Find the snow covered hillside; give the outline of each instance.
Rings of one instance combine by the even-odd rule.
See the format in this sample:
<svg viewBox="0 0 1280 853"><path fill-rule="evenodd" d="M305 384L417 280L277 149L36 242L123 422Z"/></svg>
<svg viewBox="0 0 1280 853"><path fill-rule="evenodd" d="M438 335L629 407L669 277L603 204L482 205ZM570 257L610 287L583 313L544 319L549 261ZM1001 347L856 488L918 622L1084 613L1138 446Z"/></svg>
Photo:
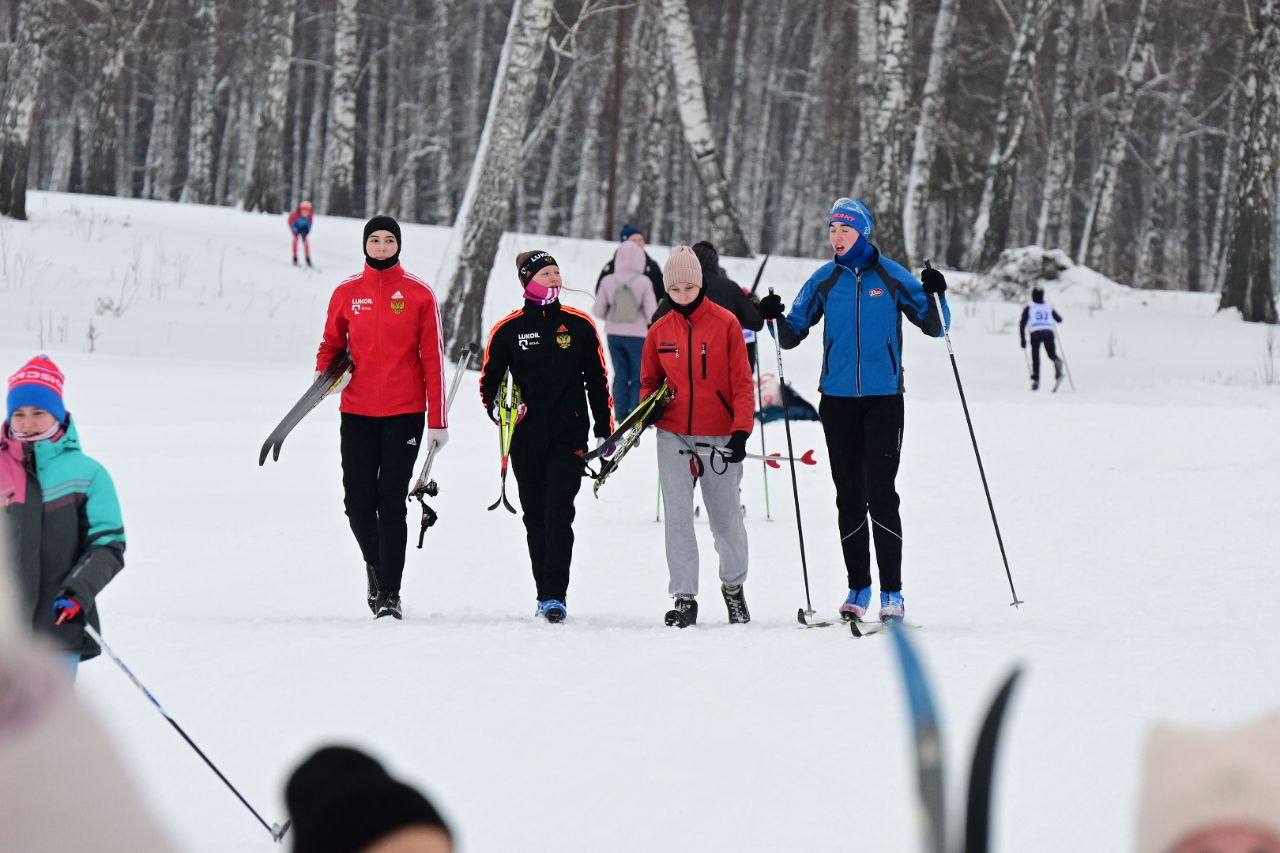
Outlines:
<svg viewBox="0 0 1280 853"><path fill-rule="evenodd" d="M311 746L334 740L364 745L438 799L468 851L797 850L845 839L873 852L918 850L913 762L905 701L888 639L795 627L794 612L804 601L787 473L769 474L773 521L766 521L761 470L749 467L743 482L751 550L751 625L725 626L709 533L703 525L703 624L682 632L661 626L667 583L650 443L642 444L597 499L582 491L567 624L537 624L520 519L485 509L498 490L495 436L468 379L453 409L450 444L437 463L439 523L405 567L405 622L371 621L363 599L364 573L342 511L335 404L328 400L287 441L279 463L255 464L260 442L309 381L330 291L360 266L360 221L321 218L312 236L317 272L291 268L284 218L154 202L30 193L31 222L0 221L0 364L7 373L41 350L60 362L86 451L110 467L119 489L130 539L126 569L100 599L104 637L268 819L284 820L283 779ZM1225 726L1280 706L1280 597L1276 578L1280 405L1278 340L1269 329L1215 314L1216 296L1133 291L1076 267L1048 295L1064 316L1063 340L1078 391L1029 393L1016 328L1020 305L953 298L954 343L1023 608L1013 610L944 345L906 329L907 408L903 466L904 596L942 706L955 804L980 716L995 684L1015 661L1027 667L1000 756L995 835L999 851L1130 850L1143 737L1156 719ZM158 814L190 851L269 851L272 842L105 657L81 669L79 687L110 724ZM832 614L845 593L830 475L824 465L799 472L815 607ZM583 308L611 243L507 234L491 282L486 324L518 305L514 253L543 247L558 257ZM403 263L432 283L448 230L405 225ZM815 339L785 354L787 377L815 404L821 345ZM763 279L789 303L818 260L772 258ZM797 447L826 456L818 423L795 425ZM749 284L756 262L727 260L730 274ZM782 449L782 427L767 426L769 450Z"/></svg>

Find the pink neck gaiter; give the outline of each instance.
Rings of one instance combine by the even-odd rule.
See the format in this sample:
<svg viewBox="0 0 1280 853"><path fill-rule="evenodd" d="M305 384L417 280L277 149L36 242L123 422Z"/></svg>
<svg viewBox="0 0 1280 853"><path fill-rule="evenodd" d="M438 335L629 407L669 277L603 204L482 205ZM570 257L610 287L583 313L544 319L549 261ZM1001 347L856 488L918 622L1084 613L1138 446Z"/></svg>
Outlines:
<svg viewBox="0 0 1280 853"><path fill-rule="evenodd" d="M530 301L543 306L550 304L558 300L561 288L557 287L553 288L549 288L536 281L530 281L524 291L524 298Z"/></svg>
<svg viewBox="0 0 1280 853"><path fill-rule="evenodd" d="M41 434L33 435L14 432L9 424L5 423L0 430L0 507L24 503L26 497L27 473L24 464L24 449L25 445L45 440L56 440L64 434L60 424Z"/></svg>

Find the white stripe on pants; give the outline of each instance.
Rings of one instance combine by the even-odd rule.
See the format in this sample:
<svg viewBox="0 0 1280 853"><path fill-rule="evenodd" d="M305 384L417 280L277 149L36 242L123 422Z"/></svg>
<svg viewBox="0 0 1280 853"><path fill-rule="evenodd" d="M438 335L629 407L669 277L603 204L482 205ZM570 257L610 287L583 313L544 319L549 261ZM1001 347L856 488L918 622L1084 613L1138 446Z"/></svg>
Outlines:
<svg viewBox="0 0 1280 853"><path fill-rule="evenodd" d="M724 436L680 436L657 428L657 455L665 513L665 545L670 579L668 592L672 596L697 596L699 584L699 557L694 525L693 504L694 482L689 466L690 456L682 451L701 442L724 446L728 439ZM704 474L700 479L702 495L719 561L719 574L722 584L737 585L744 583L748 567L748 547L746 530L740 507L740 485L742 477L742 463L729 464L723 474L713 471L708 448L697 448L703 464ZM717 460L716 469L723 468L723 460Z"/></svg>

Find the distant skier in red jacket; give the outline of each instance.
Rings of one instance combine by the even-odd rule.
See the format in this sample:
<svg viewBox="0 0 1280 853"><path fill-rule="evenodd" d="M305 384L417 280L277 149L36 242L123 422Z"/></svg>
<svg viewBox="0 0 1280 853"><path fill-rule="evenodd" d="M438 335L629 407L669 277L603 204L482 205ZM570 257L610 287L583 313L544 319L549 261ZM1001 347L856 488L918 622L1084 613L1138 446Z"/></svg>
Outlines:
<svg viewBox="0 0 1280 853"><path fill-rule="evenodd" d="M293 210L288 219L288 223L292 236L292 261L295 267L298 263L298 245L300 237L304 248L306 263L308 267L312 266L309 243L309 234L314 221L314 210L311 201L303 201Z"/></svg>
<svg viewBox="0 0 1280 853"><path fill-rule="evenodd" d="M736 316L707 298L699 258L689 246L675 246L664 268L664 283L673 308L649 328L642 355L641 398L655 392L665 380L675 393L657 424L657 454L665 517L665 542L670 581L668 592L676 601L664 619L667 625L683 628L696 623L699 562L693 519L693 492L699 481L717 551L722 593L731 623L750 621L743 588L748 566L747 534L741 512L739 494L746 443L754 424L754 381L741 326Z"/></svg>
<svg viewBox="0 0 1280 853"><path fill-rule="evenodd" d="M376 216L364 226L366 268L339 285L331 298L315 370L323 372L341 351L349 350L354 365L341 399L341 451L346 513L366 564L368 605L376 617L401 617L400 589L407 541L406 498L424 428L424 409L427 413L427 442L442 450L448 440L441 320L437 300L430 286L399 266L400 227L392 217Z"/></svg>

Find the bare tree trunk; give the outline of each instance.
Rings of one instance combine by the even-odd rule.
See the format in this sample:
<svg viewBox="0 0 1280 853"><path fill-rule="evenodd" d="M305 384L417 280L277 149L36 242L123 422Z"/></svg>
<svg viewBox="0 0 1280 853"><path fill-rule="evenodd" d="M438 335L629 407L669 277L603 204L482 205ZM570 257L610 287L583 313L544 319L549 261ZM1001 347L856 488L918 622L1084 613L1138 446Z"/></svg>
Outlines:
<svg viewBox="0 0 1280 853"><path fill-rule="evenodd" d="M328 99L326 89L326 74L322 69L314 70L311 109L307 134L307 145L301 189L302 195L314 201L320 196L321 183L327 176L324 170L324 156L327 143L325 132Z"/></svg>
<svg viewBox="0 0 1280 853"><path fill-rule="evenodd" d="M882 140L874 131L876 117L879 111L879 102L884 88L879 63L879 55L882 38L878 11L881 0L857 0L856 16L858 45L857 64L858 101L859 155L857 178L859 186L870 186L874 175L878 173ZM779 24L778 32L785 28ZM773 98L773 93L769 91L768 96Z"/></svg>
<svg viewBox="0 0 1280 853"><path fill-rule="evenodd" d="M562 183L563 160L568 138L572 134L571 121L572 111L570 107L571 101L566 99L562 106L556 108L557 121L555 127L550 154L541 194L538 213L535 226L538 233L546 234L555 232L557 207L557 200Z"/></svg>
<svg viewBox="0 0 1280 853"><path fill-rule="evenodd" d="M747 42L749 35L749 24L752 16L745 5L739 16L732 70L733 80L729 90L728 124L730 134L725 146L725 173L730 181L736 183L740 173L739 153L744 146L743 141L754 137L742 126L743 116L743 105L749 96L748 83Z"/></svg>
<svg viewBox="0 0 1280 853"><path fill-rule="evenodd" d="M1052 102L1052 117L1048 137L1048 152L1046 156L1045 178L1038 217L1036 242L1047 248L1071 247L1071 239L1069 219L1071 190L1075 145L1076 68L1080 58L1078 49L1081 5L1082 0L1059 0L1057 21L1054 33L1056 53Z"/></svg>
<svg viewBox="0 0 1280 853"><path fill-rule="evenodd" d="M704 200L711 219L711 230L714 241L724 254L734 256L750 256L751 251L733 208L728 183L721 168L715 140L707 114L700 67L688 8L686 0L662 0L665 33L676 84L676 99L686 141L702 184Z"/></svg>
<svg viewBox="0 0 1280 853"><path fill-rule="evenodd" d="M610 94L610 110L611 120L608 165L608 186L603 227L603 239L610 240L615 232L619 174L619 160L623 120L622 113L622 80L625 70L624 62L627 7L623 7L614 12L616 19L615 41L613 47L613 71Z"/></svg>
<svg viewBox="0 0 1280 853"><path fill-rule="evenodd" d="M435 173L436 180L434 221L441 223L452 222L454 214L452 188L453 162L452 157L453 143L452 124L453 118L452 103L453 99L451 62L444 62L434 72L435 92L435 102L433 134L436 146ZM433 31L442 45L447 45L450 31L449 22L452 13L451 0L440 0L436 14L438 28Z"/></svg>
<svg viewBox="0 0 1280 853"><path fill-rule="evenodd" d="M879 68L883 89L877 105L874 124L879 155L873 193L872 210L877 223L877 246L890 258L902 257L904 250L902 211L903 179L903 154L909 81L910 34L910 0L881 0L878 11L880 42Z"/></svg>
<svg viewBox="0 0 1280 853"><path fill-rule="evenodd" d="M117 148L119 143L119 118L120 83L125 63L125 48L121 37L118 44L108 44L107 49L107 58L102 67L94 101L95 112L88 152L84 158L85 178L85 191L92 194L110 195L116 191Z"/></svg>
<svg viewBox="0 0 1280 853"><path fill-rule="evenodd" d="M1272 218L1277 181L1277 160L1280 156L1280 0L1257 0L1245 93L1247 116L1243 142L1238 209L1233 227L1220 309L1237 308L1245 321L1277 323L1277 315L1273 287Z"/></svg>
<svg viewBox="0 0 1280 853"><path fill-rule="evenodd" d="M0 214L17 219L26 219L25 206L33 120L42 78L54 35L56 21L52 0L29 0L21 6L16 33L8 63L6 94L0 109Z"/></svg>
<svg viewBox="0 0 1280 853"><path fill-rule="evenodd" d="M1144 77L1149 55L1154 18L1158 13L1161 0L1139 0L1139 7L1125 65L1121 72L1119 87L1109 113L1110 118L1107 136L1091 186L1090 205L1086 218L1077 257L1080 262L1100 269L1110 255L1112 218L1120 168L1125 158L1136 105L1137 90Z"/></svg>
<svg viewBox="0 0 1280 853"><path fill-rule="evenodd" d="M661 21L650 13L645 20L645 40L641 42L644 61L644 120L640 132L642 154L639 166L639 176L627 206L627 220L649 229L649 239L656 239L664 207L660 197L667 182L663 180L665 165L668 159L668 135L665 121L669 108L669 80Z"/></svg>
<svg viewBox="0 0 1280 853"><path fill-rule="evenodd" d="M605 79L589 82L590 91L584 116L585 124L581 137L582 141L578 156L578 168L574 185L573 203L569 223L569 235L576 237L587 238L599 233L599 220L596 211L600 197L599 162L599 152L602 123L599 119L603 112L605 104Z"/></svg>
<svg viewBox="0 0 1280 853"><path fill-rule="evenodd" d="M784 251L799 255L806 223L812 226L814 212L807 204L811 194L806 179L816 138L815 106L829 83L823 76L833 46L836 42L822 24L830 15L829 3L818 2L813 5L814 17L810 39L809 60L804 87L787 149L788 170L783 193L782 208L785 220L779 242Z"/></svg>
<svg viewBox="0 0 1280 853"><path fill-rule="evenodd" d="M171 199L174 152L176 90L177 55L171 50L164 54L157 68L156 81L159 88L154 95L154 109L146 149L142 193L145 198L167 200Z"/></svg>
<svg viewBox="0 0 1280 853"><path fill-rule="evenodd" d="M268 64L260 94L261 101L253 141L247 160L248 183L242 200L245 210L278 213L282 211L287 190L283 169L284 138L284 112L288 96L295 16L295 5L277 0L262 0L260 9L264 47L263 55Z"/></svg>
<svg viewBox="0 0 1280 853"><path fill-rule="evenodd" d="M322 206L326 212L334 215L349 216L354 214L355 122L357 90L360 67L358 0L337 0L333 48L333 82L331 91L325 153L326 176Z"/></svg>
<svg viewBox="0 0 1280 853"><path fill-rule="evenodd" d="M188 159L187 177L181 195L181 201L207 204L213 201L212 171L214 162L213 150L216 113L216 99L217 75L216 70L217 0L198 0L193 19L195 31L193 35L193 60L198 70L191 108L191 121L187 155Z"/></svg>
<svg viewBox="0 0 1280 853"><path fill-rule="evenodd" d="M943 108L942 87L947 69L947 61L951 54L951 44L956 25L958 0L941 0L933 31L928 69L921 97L919 117L915 131L910 168L903 207L903 228L905 259L916 262L924 260L925 215L931 181L935 141L934 136Z"/></svg>
<svg viewBox="0 0 1280 853"><path fill-rule="evenodd" d="M456 359L465 347L481 339L484 299L489 276L508 213L522 139L531 113L541 60L547 39L553 0L515 0L492 90L483 133L446 256L438 277L448 277L450 285L444 311L444 323L449 335L450 355Z"/></svg>
<svg viewBox="0 0 1280 853"><path fill-rule="evenodd" d="M985 180L971 238L967 262L970 269L987 270L993 265L1007 245L1018 161L1017 156L1025 125L1029 97L1035 74L1035 59L1040 43L1040 19L1050 0L1027 0L1015 38L995 123L994 138L987 159Z"/></svg>

